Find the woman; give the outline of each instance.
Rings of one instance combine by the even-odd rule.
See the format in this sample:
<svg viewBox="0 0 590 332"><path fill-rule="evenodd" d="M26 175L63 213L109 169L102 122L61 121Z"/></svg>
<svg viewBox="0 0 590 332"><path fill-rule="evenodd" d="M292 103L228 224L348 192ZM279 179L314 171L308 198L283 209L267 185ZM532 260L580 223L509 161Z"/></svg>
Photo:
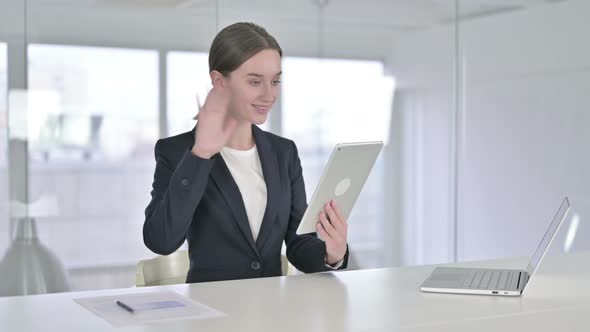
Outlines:
<svg viewBox="0 0 590 332"><path fill-rule="evenodd" d="M281 275L281 243L286 242L288 260L299 270L309 273L346 267L348 258L347 237L347 224L335 202L327 202L318 220L317 230L324 240L319 240L316 234L296 235L296 230L307 206L301 166L296 147L292 141L263 131L256 126L264 123L280 91L281 63L282 51L275 39L262 28L252 23L236 23L221 30L213 41L209 56L210 77L213 87L197 117L197 124L193 131L157 141L155 148L156 165L151 201L146 209L146 218L143 229L144 244L156 254L168 255L178 249L186 239L189 247L190 267L186 282L198 282L276 276Z"/></svg>

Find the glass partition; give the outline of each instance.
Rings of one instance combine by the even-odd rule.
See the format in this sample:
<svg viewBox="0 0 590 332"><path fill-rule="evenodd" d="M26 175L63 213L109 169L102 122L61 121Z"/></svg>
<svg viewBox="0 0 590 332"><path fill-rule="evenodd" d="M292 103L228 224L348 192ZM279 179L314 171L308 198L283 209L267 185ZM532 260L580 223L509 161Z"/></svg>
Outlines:
<svg viewBox="0 0 590 332"><path fill-rule="evenodd" d="M154 170L154 144L158 139L191 130L199 103L203 103L210 85L206 53L218 30L237 21L251 21L266 27L284 49L282 95L264 129L296 141L299 148L309 199L335 142L379 139L387 142L350 218L351 269L447 262L530 254L564 195L569 196L573 213L555 242L562 251L586 250L590 231L582 220L590 211L587 144L590 120L586 111L589 49L583 41L590 3L585 0L480 2L455 0L429 1L255 1L220 0L190 1L105 1L91 2L30 0L0 1L0 258L0 278L15 276L4 262L24 262L23 257L12 256L21 234L34 234L43 247L25 248L48 254L48 262L68 278L67 291L134 286L137 261L155 256L144 246L141 233ZM8 132L25 134L8 139ZM10 294L24 294L15 287Z"/></svg>

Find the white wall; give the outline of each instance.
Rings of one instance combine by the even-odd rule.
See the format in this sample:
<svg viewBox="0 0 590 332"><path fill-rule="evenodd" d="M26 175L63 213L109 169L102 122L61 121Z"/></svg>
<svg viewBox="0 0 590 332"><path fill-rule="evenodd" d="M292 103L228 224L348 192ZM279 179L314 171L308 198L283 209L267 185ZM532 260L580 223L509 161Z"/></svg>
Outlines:
<svg viewBox="0 0 590 332"><path fill-rule="evenodd" d="M455 109L459 112L458 140L459 144L458 259L468 260L532 254L564 196L568 195L581 218L580 229L572 250L588 249L590 231L584 222L590 212L590 178L586 172L590 165L589 145L590 113L590 46L587 42L589 2L571 0L460 22L458 41L462 55L455 73L448 73L453 51L445 42L453 27L442 27L414 33L395 40L391 66L399 82L414 89L436 89L444 99L439 101L430 94L415 94L416 103L431 106L410 111L417 119L426 116L434 123L437 116L442 126L446 118L453 119ZM414 213L402 217L402 225L408 229L420 227L422 232L407 237L418 241L405 249L410 263L419 262L426 258L443 261L445 254L423 255L424 243L437 244L431 239L452 239L452 235L439 228L441 222L452 226L452 218L444 220L446 205L436 206L416 190L440 193L438 200L452 199L452 195L443 198L444 184L433 181L437 173L441 178L449 173L434 162L425 168L423 159L413 163L409 158L405 169L410 172L403 189L407 198L416 200L404 206ZM429 126L409 123L405 130L421 130L421 134L412 136L402 144L414 148L413 153L432 161L441 142L436 140L442 133ZM453 142L452 127L443 138ZM411 140L419 139L435 144L413 144ZM444 243L438 243L439 250L446 250ZM566 224L560 235L562 240L567 228ZM435 218L417 215L420 211ZM458 91L448 87L458 83ZM563 243L558 241L556 247L563 247ZM453 164L452 155L447 163ZM450 102L454 107L444 107Z"/></svg>
<svg viewBox="0 0 590 332"><path fill-rule="evenodd" d="M399 105L401 133L401 164L397 165L401 174L400 217L396 221L400 223L401 235L401 264L408 265L435 263L449 261L453 257L452 246L454 240L451 214L453 205L452 184L449 180L452 168L451 149L452 126L450 122L451 104L451 94L427 89L402 89L396 95L403 100Z"/></svg>
<svg viewBox="0 0 590 332"><path fill-rule="evenodd" d="M465 23L462 29L465 58L465 171L462 175L460 228L461 236L459 258L469 260L482 258L532 254L564 195L570 196L574 209L581 215L581 225L575 249L589 249L590 233L586 224L590 215L590 153L590 57L590 47L587 36L590 26L587 15L590 10L590 1L566 1L491 18L487 18Z"/></svg>
<svg viewBox="0 0 590 332"><path fill-rule="evenodd" d="M454 163L453 150L454 142L455 76L455 33L453 23L419 31L411 31L393 37L390 69L399 88L396 92L393 112L399 122L396 127L399 137L391 141L398 145L399 153L398 165L392 165L393 176L398 178L395 200L399 205L394 213L396 219L389 221L398 223L399 244L391 243L390 251L400 251L398 264L403 265L411 265L445 262L453 260L454 236L453 222L454 186L453 178Z"/></svg>

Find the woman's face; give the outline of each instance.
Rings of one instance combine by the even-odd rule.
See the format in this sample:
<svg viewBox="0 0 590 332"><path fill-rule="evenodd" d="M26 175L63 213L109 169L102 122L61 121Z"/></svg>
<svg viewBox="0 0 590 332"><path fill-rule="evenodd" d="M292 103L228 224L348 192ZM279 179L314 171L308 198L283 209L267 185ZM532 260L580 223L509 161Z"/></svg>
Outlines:
<svg viewBox="0 0 590 332"><path fill-rule="evenodd" d="M275 50L266 49L257 53L246 61L229 75L224 81L224 85L230 95L229 110L234 117L239 121L253 123L259 125L265 122L271 109L279 95L280 91L281 69L281 58L278 52Z"/></svg>

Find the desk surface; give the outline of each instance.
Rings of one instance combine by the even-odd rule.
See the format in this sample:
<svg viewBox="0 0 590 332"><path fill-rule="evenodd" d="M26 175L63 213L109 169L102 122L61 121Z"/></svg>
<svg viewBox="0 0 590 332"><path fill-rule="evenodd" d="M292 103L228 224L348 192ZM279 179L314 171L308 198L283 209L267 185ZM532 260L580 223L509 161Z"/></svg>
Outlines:
<svg viewBox="0 0 590 332"><path fill-rule="evenodd" d="M434 266L424 266L336 272L297 276L166 286L52 294L22 297L0 298L0 331L105 331L109 330L130 331L257 331L298 331L479 331L519 330L530 331L590 331L590 253L577 253L565 256L547 257L521 297L503 297L421 293L419 286L432 270ZM73 298L156 291L171 290L226 313L226 317L207 320L185 320L162 322L148 325L112 329L108 323L74 302ZM471 266L513 268L523 268L528 260L513 259L473 263L454 264L453 266Z"/></svg>

